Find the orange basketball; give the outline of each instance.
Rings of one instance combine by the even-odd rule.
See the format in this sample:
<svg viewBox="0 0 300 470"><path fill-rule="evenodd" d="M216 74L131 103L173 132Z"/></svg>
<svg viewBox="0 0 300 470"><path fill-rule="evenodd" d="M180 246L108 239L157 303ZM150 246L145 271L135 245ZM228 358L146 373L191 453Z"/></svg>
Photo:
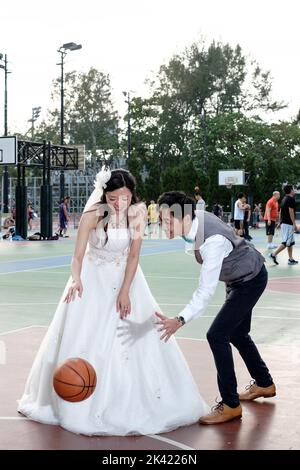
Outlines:
<svg viewBox="0 0 300 470"><path fill-rule="evenodd" d="M56 392L62 399L71 402L79 402L89 398L94 391L97 383L97 378L95 370L89 362L80 358L70 358L65 361L56 368L53 377L53 385Z"/></svg>

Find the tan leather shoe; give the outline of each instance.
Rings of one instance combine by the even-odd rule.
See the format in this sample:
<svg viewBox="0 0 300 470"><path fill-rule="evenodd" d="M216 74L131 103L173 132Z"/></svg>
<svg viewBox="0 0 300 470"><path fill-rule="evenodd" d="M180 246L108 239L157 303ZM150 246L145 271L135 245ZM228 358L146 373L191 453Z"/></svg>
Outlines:
<svg viewBox="0 0 300 470"><path fill-rule="evenodd" d="M236 408L232 408L221 402L213 407L211 412L204 416L199 419L199 424L219 424L227 422L232 420L242 418L242 409L240 405Z"/></svg>
<svg viewBox="0 0 300 470"><path fill-rule="evenodd" d="M265 398L274 397L276 394L276 388L275 384L270 385L272 386L264 387L259 387L254 380L252 381L251 381L249 385L245 387L245 392L240 393L238 398L242 401L250 401L261 397Z"/></svg>

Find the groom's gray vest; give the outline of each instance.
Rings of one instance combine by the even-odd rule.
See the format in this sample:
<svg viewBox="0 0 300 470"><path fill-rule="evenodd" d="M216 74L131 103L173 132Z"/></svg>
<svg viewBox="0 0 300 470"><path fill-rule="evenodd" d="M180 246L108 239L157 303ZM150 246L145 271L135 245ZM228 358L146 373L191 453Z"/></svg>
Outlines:
<svg viewBox="0 0 300 470"><path fill-rule="evenodd" d="M219 234L225 237L232 243L233 249L228 256L224 258L219 279L229 285L233 283L249 281L255 277L260 271L264 263L265 259L253 246L246 243L245 239L238 236L232 228L223 222L217 217L211 213L199 210L195 212L198 222L198 227L194 249L196 260L201 264L203 262L198 248L203 244L208 237Z"/></svg>

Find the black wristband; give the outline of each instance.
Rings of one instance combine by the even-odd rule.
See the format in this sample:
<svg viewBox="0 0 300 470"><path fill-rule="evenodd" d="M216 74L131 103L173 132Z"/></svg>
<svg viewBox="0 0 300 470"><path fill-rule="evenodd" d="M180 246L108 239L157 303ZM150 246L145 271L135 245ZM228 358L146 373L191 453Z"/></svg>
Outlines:
<svg viewBox="0 0 300 470"><path fill-rule="evenodd" d="M181 322L182 326L184 326L186 322L185 321L184 317L180 316L175 317L177 318L177 320Z"/></svg>

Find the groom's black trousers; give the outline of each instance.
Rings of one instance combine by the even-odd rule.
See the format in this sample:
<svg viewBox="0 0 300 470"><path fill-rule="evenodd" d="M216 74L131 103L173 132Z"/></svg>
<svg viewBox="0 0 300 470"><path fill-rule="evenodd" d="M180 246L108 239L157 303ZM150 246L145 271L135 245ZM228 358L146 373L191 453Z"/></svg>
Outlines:
<svg viewBox="0 0 300 470"><path fill-rule="evenodd" d="M235 407L239 405L239 399L237 391L237 384L234 367L231 345L232 344L237 348L247 367L251 377L255 380L258 386L265 387L270 386L273 382L272 378L266 365L259 353L256 346L250 336L252 310L260 297L264 291L267 284L268 274L264 265L258 275L250 281L236 283L226 287L227 296L224 304L212 324L207 334L207 338L213 353L218 375L218 384L222 400L225 404L231 407Z"/></svg>

